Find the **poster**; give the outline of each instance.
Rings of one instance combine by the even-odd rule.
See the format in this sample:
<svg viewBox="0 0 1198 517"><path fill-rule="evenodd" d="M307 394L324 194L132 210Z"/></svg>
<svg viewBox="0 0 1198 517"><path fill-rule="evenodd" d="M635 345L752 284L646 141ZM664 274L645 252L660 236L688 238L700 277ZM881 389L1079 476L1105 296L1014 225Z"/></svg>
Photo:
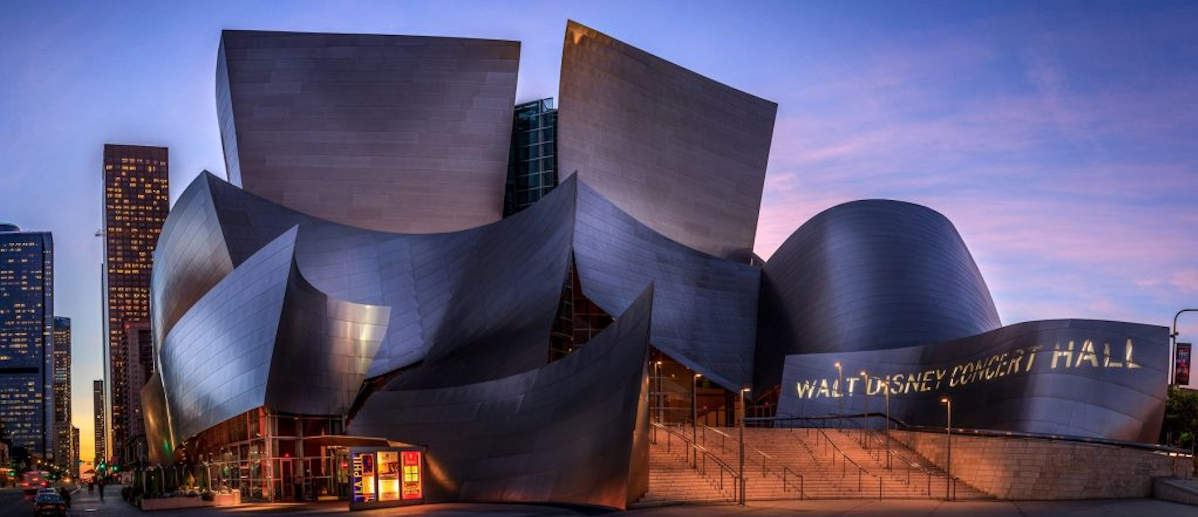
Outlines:
<svg viewBox="0 0 1198 517"><path fill-rule="evenodd" d="M1174 384L1180 386L1188 386L1190 383L1190 375L1192 351L1192 343L1176 343L1175 372Z"/></svg>
<svg viewBox="0 0 1198 517"><path fill-rule="evenodd" d="M402 451L402 456L403 472L402 499L407 500L414 500L422 498L421 472L421 451Z"/></svg>
<svg viewBox="0 0 1198 517"><path fill-rule="evenodd" d="M372 502L376 500L375 487L375 454L367 452L352 452L353 502Z"/></svg>
<svg viewBox="0 0 1198 517"><path fill-rule="evenodd" d="M399 500L400 496L399 467L399 453L396 451L378 451L377 456L378 500L381 502Z"/></svg>

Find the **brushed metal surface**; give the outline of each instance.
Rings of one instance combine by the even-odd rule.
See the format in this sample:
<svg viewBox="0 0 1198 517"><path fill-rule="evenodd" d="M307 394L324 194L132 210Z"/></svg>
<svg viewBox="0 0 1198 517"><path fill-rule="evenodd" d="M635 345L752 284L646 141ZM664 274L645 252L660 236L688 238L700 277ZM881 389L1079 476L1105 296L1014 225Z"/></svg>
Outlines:
<svg viewBox="0 0 1198 517"><path fill-rule="evenodd" d="M536 370L481 383L422 390L384 390L374 393L348 425L348 434L383 437L427 447L428 477L425 482L426 498L437 500L459 500L566 503L624 508L640 483L636 478L646 458L631 455L648 453L644 446L634 447L634 433L643 404L653 291L650 285L616 318L615 322L578 351Z"/></svg>
<svg viewBox="0 0 1198 517"><path fill-rule="evenodd" d="M947 217L917 204L886 200L863 200L843 204L824 210L798 228L764 264L756 368L756 384L760 390L777 384L782 358L788 354L834 351L876 350L943 341L973 335L1000 327L1001 323L987 287L964 242Z"/></svg>
<svg viewBox="0 0 1198 517"><path fill-rule="evenodd" d="M409 233L428 233L462 230L501 219L520 49L519 42L460 38L224 30L221 37L216 69L216 100L227 170L233 183L280 204L328 220L369 229Z"/></svg>
<svg viewBox="0 0 1198 517"><path fill-rule="evenodd" d="M1167 327L1110 321L1068 319L1026 322L955 340L893 349L788 355L786 359L778 415L811 416L865 411L884 412L884 385L872 384L877 394L866 398L859 372L863 370L878 380L901 373L904 380L891 378L890 414L912 425L944 426L946 409L938 400L945 394L953 400L953 427L1054 434L1153 443L1158 440L1164 412L1169 351ZM840 362L845 373L841 397L799 398L797 385L805 380L837 379L836 362ZM962 384L967 375L960 366L981 360L987 377ZM923 391L906 386L906 376L932 371ZM1094 349L1093 359L1080 355L1087 340ZM1052 359L1056 350L1067 350L1072 343L1073 353ZM1016 366L1010 366L1016 356L1023 357ZM1126 347L1131 342L1131 363Z"/></svg>
<svg viewBox="0 0 1198 517"><path fill-rule="evenodd" d="M656 348L727 389L735 391L751 384L754 351L760 271L756 268L707 255L666 238L623 211L584 182L579 182L573 247L576 266L584 294L609 314L618 314L628 307L646 284L654 284L652 343Z"/></svg>
<svg viewBox="0 0 1198 517"><path fill-rule="evenodd" d="M158 354L173 436L181 440L251 409L264 406L276 411L320 415L338 415L346 413L359 389L388 324L389 308L348 302L332 298L311 286L300 274L294 259L299 227L295 227L262 248L204 294L169 332Z"/></svg>
<svg viewBox="0 0 1198 517"><path fill-rule="evenodd" d="M537 367L547 359L544 350L567 269L575 203L574 185L568 181L536 205L506 220L470 230L440 234L410 235L370 231L321 220L275 204L205 173L186 189L164 228L164 237L156 253L151 308L160 333L165 334L192 303L269 241L296 225L301 226L296 246L296 262L305 279L322 292L341 300L391 308L390 325L368 375L374 377L423 361L470 361L485 364L486 368L464 368L462 375L502 376ZM456 350L497 348L489 353L460 353Z"/></svg>
<svg viewBox="0 0 1198 517"><path fill-rule="evenodd" d="M571 20L566 27L559 95L558 160L559 178L573 173L642 223L671 239L711 255L747 263L751 257L777 105L712 80L619 41Z"/></svg>

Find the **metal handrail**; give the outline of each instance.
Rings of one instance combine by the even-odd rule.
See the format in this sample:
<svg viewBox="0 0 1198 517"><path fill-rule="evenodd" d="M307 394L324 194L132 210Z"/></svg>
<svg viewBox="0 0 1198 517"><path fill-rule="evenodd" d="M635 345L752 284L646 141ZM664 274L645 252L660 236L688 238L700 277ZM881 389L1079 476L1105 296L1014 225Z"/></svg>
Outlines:
<svg viewBox="0 0 1198 517"><path fill-rule="evenodd" d="M769 454L757 448L745 443L744 447L752 452L756 453L761 456L760 462L762 466L762 475L763 477L771 473L770 467L767 463L767 460L773 461L777 463L776 468L780 470L775 474L780 478L784 493L789 491L787 475L799 478L798 491L800 500L805 499L805 479L803 475L791 469L786 465ZM704 441L706 431L709 430L721 436L720 449L722 452L726 452L725 439L740 440L719 429L704 424L700 424L704 431Z"/></svg>
<svg viewBox="0 0 1198 517"><path fill-rule="evenodd" d="M842 479L846 472L846 463L852 463L858 470L858 492L863 492L863 474L874 478L878 480L878 498L882 500L882 477L871 473L859 464L850 458L844 451L839 448L825 432L823 428L815 428L824 439L827 445L836 452L841 455L842 473ZM835 456L832 456L832 463L833 467L835 463Z"/></svg>
<svg viewBox="0 0 1198 517"><path fill-rule="evenodd" d="M1191 450L1165 445L1090 437L1016 431L954 427L951 432L955 435L964 435L1031 438L1108 445L1167 453L1178 453L1189 457ZM777 422L807 421L811 422L837 420L871 418L887 419L885 413L856 413L852 414L833 414L817 416L795 416L749 417L745 418L746 425L761 424L770 424ZM893 429L898 430L918 432L944 433L945 426L929 426L910 424L901 419L892 416L888 419L893 425Z"/></svg>
<svg viewBox="0 0 1198 517"><path fill-rule="evenodd" d="M723 476L725 471L729 473L732 483L732 499L736 501L739 490L740 477L737 470L733 468L705 447L695 442L684 434L660 423L652 422L651 424L655 430L659 428L667 433L667 452L669 444L669 436L676 436L689 447L686 462L690 462L690 449L694 450L696 459L694 467L701 475L706 476L706 461L709 456L720 469L720 476L718 489L723 496L724 490ZM703 460L700 467L698 459L701 452ZM657 442L656 433L654 433L653 442Z"/></svg>

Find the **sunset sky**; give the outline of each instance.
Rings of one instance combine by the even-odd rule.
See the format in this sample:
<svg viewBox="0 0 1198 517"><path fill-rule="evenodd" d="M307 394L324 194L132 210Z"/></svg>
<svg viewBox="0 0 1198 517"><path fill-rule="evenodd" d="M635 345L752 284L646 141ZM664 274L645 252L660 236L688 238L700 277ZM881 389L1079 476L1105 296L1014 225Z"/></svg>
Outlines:
<svg viewBox="0 0 1198 517"><path fill-rule="evenodd" d="M92 236L101 225L101 152L104 142L169 146L172 199L203 169L225 175L212 90L217 46L222 28L460 36L520 40L522 48L517 102L555 96L565 22L570 18L707 76L779 104L755 250L765 259L797 227L820 210L858 198L890 198L920 203L942 212L956 224L988 283L1004 323L1066 317L1112 319L1168 325L1176 309L1198 304L1198 3L841 2L206 2L12 4L0 9L0 64L6 75L0 83L0 220L55 233L56 313L74 319L73 409L84 459L93 456L91 381L101 376L100 241ZM1198 340L1197 314L1185 321L1181 341Z"/></svg>

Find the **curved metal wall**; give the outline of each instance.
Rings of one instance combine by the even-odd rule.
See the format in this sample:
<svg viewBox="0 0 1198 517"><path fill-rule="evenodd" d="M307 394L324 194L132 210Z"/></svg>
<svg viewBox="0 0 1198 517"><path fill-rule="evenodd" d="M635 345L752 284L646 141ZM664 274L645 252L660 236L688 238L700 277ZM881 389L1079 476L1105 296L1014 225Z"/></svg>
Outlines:
<svg viewBox="0 0 1198 517"><path fill-rule="evenodd" d="M427 499L566 503L622 508L643 488L645 457L647 449L633 438L643 406L653 289L648 286L611 325L578 351L536 370L486 382L433 389L410 390L387 388L372 395L347 427L351 435L376 436L426 446L429 467L425 487Z"/></svg>
<svg viewBox="0 0 1198 517"><path fill-rule="evenodd" d="M294 257L298 226L273 240L231 272L196 302L169 332L158 354L170 424L176 440L185 440L203 430L261 405L279 411L305 414L341 415L348 411L360 387L388 323L389 308L339 301L312 287L295 266Z"/></svg>
<svg viewBox="0 0 1198 517"><path fill-rule="evenodd" d="M264 247L209 290L177 321L157 351L173 435L176 440L184 440L209 427L264 404L270 367L288 282L292 269L296 229L292 230Z"/></svg>
<svg viewBox="0 0 1198 517"><path fill-rule="evenodd" d="M226 163L232 182L278 203L318 217L363 228L393 232L424 233L462 230L501 219L520 51L520 42L461 38L223 30L217 60L216 97Z"/></svg>
<svg viewBox="0 0 1198 517"><path fill-rule="evenodd" d="M937 342L973 335L1002 326L988 289L964 242L948 219L933 210L916 204L886 200L866 200L846 203L821 212L798 228L767 261L763 271L756 381L761 390L777 383L782 359L787 354L835 351L876 350Z"/></svg>
<svg viewBox="0 0 1198 517"><path fill-rule="evenodd" d="M1150 325L1094 320L1048 320L1016 324L974 336L928 345L881 350L790 355L786 357L778 416L812 416L885 411L885 387L890 386L890 415L912 425L944 426L947 408L938 401L943 394L952 398L952 426L1156 443L1164 414L1169 359L1168 328ZM843 366L843 381L834 366L837 361ZM867 381L858 374L863 370L873 380ZM799 391L811 383L811 390Z"/></svg>
<svg viewBox="0 0 1198 517"><path fill-rule="evenodd" d="M668 239L621 210L585 183L580 182L573 246L577 271L584 294L609 314L618 314L630 305L646 284L654 284L652 343L656 348L727 389L735 391L751 384L754 351L760 271L755 268L710 256Z"/></svg>
<svg viewBox="0 0 1198 517"><path fill-rule="evenodd" d="M558 169L563 177L577 172L581 179L632 216L668 238L709 254L748 264L753 246L777 105L702 76L570 20L567 25L562 58L558 116Z"/></svg>
<svg viewBox="0 0 1198 517"><path fill-rule="evenodd" d="M466 357L487 367L463 365L462 374L499 377L543 365L548 356L538 346L547 340L568 265L576 196L572 180L564 183L531 208L509 219L470 230L442 234L410 235L370 231L328 222L280 206L204 173L188 187L164 228L163 244L156 253L151 309L157 321L170 321L166 309L182 315L193 301L264 245L298 224L302 228L296 242L296 262L305 279L320 291L341 300L390 308L390 321L379 352L369 369L370 378L420 362L459 361ZM459 353L468 349L495 349L488 353ZM440 383L436 377L411 382ZM162 324L157 328L168 332L172 325Z"/></svg>

